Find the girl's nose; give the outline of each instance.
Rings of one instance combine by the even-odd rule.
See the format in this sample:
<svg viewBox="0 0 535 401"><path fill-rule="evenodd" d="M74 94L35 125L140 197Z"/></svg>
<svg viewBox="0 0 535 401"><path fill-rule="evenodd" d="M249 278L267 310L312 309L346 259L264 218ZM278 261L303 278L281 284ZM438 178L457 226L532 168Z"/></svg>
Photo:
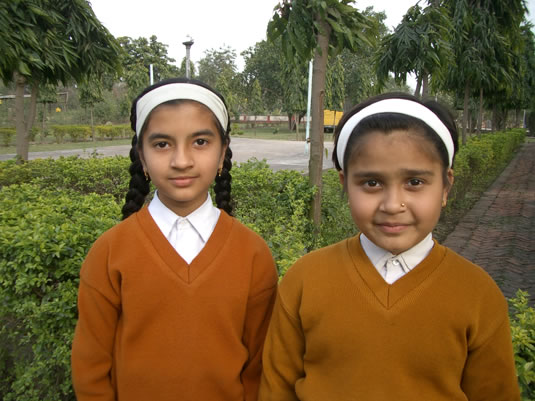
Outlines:
<svg viewBox="0 0 535 401"><path fill-rule="evenodd" d="M381 211L386 213L393 214L398 213L405 210L405 205L404 200L402 195L402 191L392 189L385 191L383 200L381 204Z"/></svg>
<svg viewBox="0 0 535 401"><path fill-rule="evenodd" d="M178 146L173 154L171 161L171 167L179 169L184 169L190 167L193 163L193 159L191 153L184 147Z"/></svg>

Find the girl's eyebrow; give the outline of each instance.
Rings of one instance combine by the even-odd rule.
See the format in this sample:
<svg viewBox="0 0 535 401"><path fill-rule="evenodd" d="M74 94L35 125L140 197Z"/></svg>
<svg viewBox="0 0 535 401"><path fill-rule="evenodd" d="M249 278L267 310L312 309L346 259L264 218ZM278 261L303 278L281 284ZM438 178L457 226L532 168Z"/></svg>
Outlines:
<svg viewBox="0 0 535 401"><path fill-rule="evenodd" d="M147 138L149 141L160 140L169 140L173 139L173 136L165 133L154 132L150 134ZM212 137L216 135L215 134L212 130L208 129L204 129L192 133L188 135L189 137L196 138L200 136L208 136Z"/></svg>
<svg viewBox="0 0 535 401"><path fill-rule="evenodd" d="M433 170L417 169L400 169L400 173L406 176L433 176L434 174ZM385 174L377 171L367 171L358 171L353 173L352 176L356 178L381 177Z"/></svg>

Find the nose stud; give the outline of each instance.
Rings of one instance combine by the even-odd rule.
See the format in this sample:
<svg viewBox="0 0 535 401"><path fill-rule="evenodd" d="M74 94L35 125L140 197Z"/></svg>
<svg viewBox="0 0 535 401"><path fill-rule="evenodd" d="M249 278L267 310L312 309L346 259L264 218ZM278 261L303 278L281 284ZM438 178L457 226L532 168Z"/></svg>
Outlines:
<svg viewBox="0 0 535 401"><path fill-rule="evenodd" d="M404 207L406 206L405 203L401 203L401 207L405 208Z"/></svg>

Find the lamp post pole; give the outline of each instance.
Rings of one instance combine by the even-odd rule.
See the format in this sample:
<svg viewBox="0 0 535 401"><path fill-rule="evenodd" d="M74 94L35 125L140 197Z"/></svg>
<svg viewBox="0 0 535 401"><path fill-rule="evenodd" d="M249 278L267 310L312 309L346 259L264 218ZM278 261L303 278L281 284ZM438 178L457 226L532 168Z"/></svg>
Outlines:
<svg viewBox="0 0 535 401"><path fill-rule="evenodd" d="M189 78L190 78L190 49L194 42L192 38L189 35L187 38L183 43L186 47L186 77Z"/></svg>

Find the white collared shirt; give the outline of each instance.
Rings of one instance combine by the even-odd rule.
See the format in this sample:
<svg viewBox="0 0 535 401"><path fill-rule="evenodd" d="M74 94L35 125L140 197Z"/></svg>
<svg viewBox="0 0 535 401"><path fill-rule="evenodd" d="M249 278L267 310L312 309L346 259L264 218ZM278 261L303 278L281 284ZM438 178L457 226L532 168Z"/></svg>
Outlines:
<svg viewBox="0 0 535 401"><path fill-rule="evenodd" d="M424 260L434 246L434 243L430 232L422 241L408 250L396 255L379 247L372 242L363 234L359 237L364 251L372 263L387 283L392 284L411 270Z"/></svg>
<svg viewBox="0 0 535 401"><path fill-rule="evenodd" d="M163 234L181 257L189 264L201 252L214 230L221 212L220 210L213 205L210 194L208 192L206 201L198 208L187 216L183 217L177 215L163 204L159 198L156 190L154 197L150 203L148 209L152 217Z"/></svg>

